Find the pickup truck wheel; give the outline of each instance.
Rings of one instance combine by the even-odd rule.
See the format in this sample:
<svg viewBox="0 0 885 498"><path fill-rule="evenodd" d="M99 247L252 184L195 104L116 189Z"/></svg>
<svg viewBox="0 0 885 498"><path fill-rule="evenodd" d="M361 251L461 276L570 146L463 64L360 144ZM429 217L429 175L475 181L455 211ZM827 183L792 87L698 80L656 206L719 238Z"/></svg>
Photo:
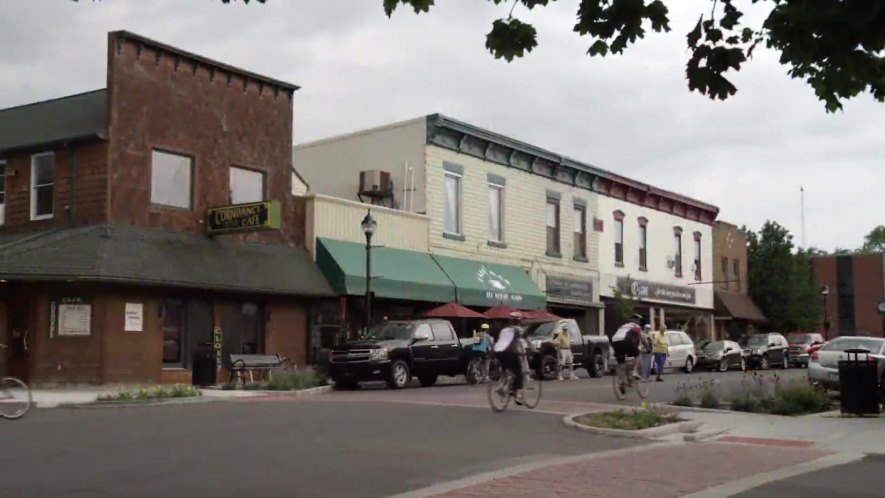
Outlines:
<svg viewBox="0 0 885 498"><path fill-rule="evenodd" d="M604 357L600 351L595 351L592 355L591 361L589 362L587 370L590 376L595 378L602 377L605 373L607 369L606 361Z"/></svg>
<svg viewBox="0 0 885 498"><path fill-rule="evenodd" d="M557 375L558 361L553 355L547 354L542 357L539 368L539 376L545 380L554 380Z"/></svg>
<svg viewBox="0 0 885 498"><path fill-rule="evenodd" d="M428 387L432 386L437 382L438 378L437 373L432 375L423 375L418 377L421 387Z"/></svg>
<svg viewBox="0 0 885 498"><path fill-rule="evenodd" d="M392 389L401 389L406 387L410 381L411 377L408 365L403 360L395 360L391 365L390 373L387 382L388 386Z"/></svg>

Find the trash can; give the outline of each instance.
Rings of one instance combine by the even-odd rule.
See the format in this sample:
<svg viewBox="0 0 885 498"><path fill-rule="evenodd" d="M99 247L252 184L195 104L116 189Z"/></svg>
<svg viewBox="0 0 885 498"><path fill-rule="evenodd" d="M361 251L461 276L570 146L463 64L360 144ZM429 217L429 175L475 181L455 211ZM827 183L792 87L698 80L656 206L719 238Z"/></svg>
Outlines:
<svg viewBox="0 0 885 498"><path fill-rule="evenodd" d="M200 344L200 348L194 353L192 365L192 384L196 386L212 386L216 384L216 370L217 366L214 352L212 350L212 342L205 344Z"/></svg>
<svg viewBox="0 0 885 498"><path fill-rule="evenodd" d="M880 411L880 405L878 379L877 363L875 359L871 357L868 351L861 349L850 349L845 351L847 358L838 362L841 409L842 414L867 415L878 415Z"/></svg>

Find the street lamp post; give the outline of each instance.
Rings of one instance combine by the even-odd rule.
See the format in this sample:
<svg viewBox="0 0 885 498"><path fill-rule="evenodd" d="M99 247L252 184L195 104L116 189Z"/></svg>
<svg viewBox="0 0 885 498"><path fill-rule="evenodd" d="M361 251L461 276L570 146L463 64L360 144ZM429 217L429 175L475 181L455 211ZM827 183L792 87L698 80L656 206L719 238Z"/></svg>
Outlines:
<svg viewBox="0 0 885 498"><path fill-rule="evenodd" d="M829 289L827 285L823 285L820 291L820 294L822 299L824 312L824 318L823 327L824 337L825 341L828 340L828 332L830 325L828 318L828 299Z"/></svg>
<svg viewBox="0 0 885 498"><path fill-rule="evenodd" d="M365 303L365 333L368 334L371 327L372 320L371 307L371 248L371 239L375 232L377 224L369 209L361 224L362 230L366 238L366 280Z"/></svg>

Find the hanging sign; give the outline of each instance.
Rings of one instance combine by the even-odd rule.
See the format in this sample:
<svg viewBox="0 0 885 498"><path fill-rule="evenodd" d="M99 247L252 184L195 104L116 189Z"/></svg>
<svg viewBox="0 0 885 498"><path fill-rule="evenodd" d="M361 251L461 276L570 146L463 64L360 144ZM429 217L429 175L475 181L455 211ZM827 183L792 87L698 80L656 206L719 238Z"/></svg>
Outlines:
<svg viewBox="0 0 885 498"><path fill-rule="evenodd" d="M214 235L280 229L280 205L279 201L265 201L255 203L239 204L209 209L207 213L207 235Z"/></svg>
<svg viewBox="0 0 885 498"><path fill-rule="evenodd" d="M218 370L220 370L222 365L222 329L216 325L213 330L213 348L216 358L216 365Z"/></svg>

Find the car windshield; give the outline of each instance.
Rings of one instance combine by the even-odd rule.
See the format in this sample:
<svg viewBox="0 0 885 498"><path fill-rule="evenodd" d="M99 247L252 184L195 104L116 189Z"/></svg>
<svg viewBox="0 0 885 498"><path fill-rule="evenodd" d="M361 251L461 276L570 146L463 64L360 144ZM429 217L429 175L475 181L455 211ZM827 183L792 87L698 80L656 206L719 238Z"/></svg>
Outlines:
<svg viewBox="0 0 885 498"><path fill-rule="evenodd" d="M725 341L713 341L711 342L707 342L703 344L702 350L706 352L714 352L723 350L725 346Z"/></svg>
<svg viewBox="0 0 885 498"><path fill-rule="evenodd" d="M745 339L742 343L742 345L747 346L767 346L768 342L768 335L755 335Z"/></svg>
<svg viewBox="0 0 885 498"><path fill-rule="evenodd" d="M556 322L539 322L529 324L526 329L525 335L529 337L533 336L542 337L548 337L552 335Z"/></svg>
<svg viewBox="0 0 885 498"><path fill-rule="evenodd" d="M809 344L813 342L811 335L804 334L802 335L789 335L788 340L789 344L800 345Z"/></svg>
<svg viewBox="0 0 885 498"><path fill-rule="evenodd" d="M874 354L879 354L885 344L884 340L872 338L846 338L842 337L829 343L820 350L822 351L841 352L850 349L860 349L868 351Z"/></svg>
<svg viewBox="0 0 885 498"><path fill-rule="evenodd" d="M400 339L407 339L411 338L411 330L407 322L388 322L374 327L369 335L370 338L381 340Z"/></svg>

